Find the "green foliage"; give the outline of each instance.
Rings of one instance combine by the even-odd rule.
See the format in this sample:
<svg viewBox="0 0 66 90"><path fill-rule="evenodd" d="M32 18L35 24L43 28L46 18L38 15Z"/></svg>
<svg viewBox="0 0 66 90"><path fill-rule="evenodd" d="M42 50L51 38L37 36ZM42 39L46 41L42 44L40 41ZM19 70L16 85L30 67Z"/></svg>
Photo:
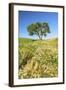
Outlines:
<svg viewBox="0 0 66 90"><path fill-rule="evenodd" d="M20 79L25 78L23 79L30 78L40 78L44 77L42 78L47 77L45 78L50 77L57 77L58 75L58 41L57 39L47 40L37 40L27 39L21 38L23 39L19 39L19 70L18 75Z"/></svg>
<svg viewBox="0 0 66 90"><path fill-rule="evenodd" d="M41 41L42 39L42 37L48 35L46 34L51 32L50 31L48 23L44 22L43 23L37 22L38 23L33 23L27 27L27 29L29 33L29 35L37 35L38 36Z"/></svg>

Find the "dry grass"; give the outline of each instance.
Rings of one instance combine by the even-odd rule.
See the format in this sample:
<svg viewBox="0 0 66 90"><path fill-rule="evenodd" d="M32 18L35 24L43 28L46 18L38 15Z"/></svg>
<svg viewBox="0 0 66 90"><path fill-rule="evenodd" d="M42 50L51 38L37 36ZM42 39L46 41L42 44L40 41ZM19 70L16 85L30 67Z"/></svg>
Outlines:
<svg viewBox="0 0 66 90"><path fill-rule="evenodd" d="M18 76L20 79L25 78L23 79L30 78L40 78L44 77L42 78L53 77L57 77L58 75L58 47L57 43L58 45L58 40L56 39L49 40L45 40L39 41L41 40L36 40L28 39L20 38L19 41L19 69Z"/></svg>

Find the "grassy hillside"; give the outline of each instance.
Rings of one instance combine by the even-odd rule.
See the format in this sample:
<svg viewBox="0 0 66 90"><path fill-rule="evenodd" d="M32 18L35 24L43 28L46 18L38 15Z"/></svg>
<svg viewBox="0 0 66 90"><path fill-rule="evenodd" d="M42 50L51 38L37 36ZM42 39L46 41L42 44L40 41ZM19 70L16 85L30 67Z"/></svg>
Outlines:
<svg viewBox="0 0 66 90"><path fill-rule="evenodd" d="M23 79L30 78L39 78L46 77L44 78L49 77L57 77L58 75L58 39L44 40L36 40L23 38L19 38L19 51L18 49L19 55L19 69L18 76L20 79L25 78Z"/></svg>

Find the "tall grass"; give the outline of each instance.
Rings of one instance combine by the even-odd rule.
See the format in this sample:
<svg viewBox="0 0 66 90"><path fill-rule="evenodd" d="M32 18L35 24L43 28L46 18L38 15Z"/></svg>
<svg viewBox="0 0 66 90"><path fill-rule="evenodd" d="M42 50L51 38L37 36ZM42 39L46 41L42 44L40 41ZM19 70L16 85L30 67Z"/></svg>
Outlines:
<svg viewBox="0 0 66 90"><path fill-rule="evenodd" d="M42 78L53 77L57 77L58 75L58 41L57 39L47 40L36 40L21 38L19 38L19 52L18 50L19 56L19 62L18 60L19 64L18 76L20 79L25 78L23 79L30 78L40 78L44 77Z"/></svg>

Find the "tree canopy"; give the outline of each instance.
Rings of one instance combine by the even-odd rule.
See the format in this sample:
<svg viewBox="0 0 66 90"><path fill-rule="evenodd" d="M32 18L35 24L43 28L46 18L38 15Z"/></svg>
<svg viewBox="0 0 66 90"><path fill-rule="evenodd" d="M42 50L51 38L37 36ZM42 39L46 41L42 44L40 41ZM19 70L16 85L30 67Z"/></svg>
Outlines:
<svg viewBox="0 0 66 90"><path fill-rule="evenodd" d="M35 23L33 23L27 27L27 31L30 33L28 34L32 36L33 35L37 35L38 36L41 41L42 39L42 37L45 36L46 37L48 32L49 33L50 33L50 29L48 23L44 22L43 23L39 22Z"/></svg>

